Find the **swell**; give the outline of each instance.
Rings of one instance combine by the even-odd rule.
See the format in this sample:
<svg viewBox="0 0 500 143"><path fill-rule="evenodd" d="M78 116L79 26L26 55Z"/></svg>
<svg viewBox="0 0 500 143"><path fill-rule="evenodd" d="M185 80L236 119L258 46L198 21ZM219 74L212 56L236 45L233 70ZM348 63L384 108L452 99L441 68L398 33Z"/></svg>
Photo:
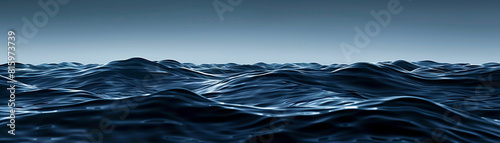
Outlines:
<svg viewBox="0 0 500 143"><path fill-rule="evenodd" d="M500 138L500 100L499 95L500 63L488 63L480 65L439 63L431 61L409 62L405 61L383 62L375 64L366 63L322 65L314 63L300 63L278 64L257 63L252 65L224 64L204 64L200 65L178 62L173 60L153 61L137 58L115 61L103 65L93 64L67 63L34 65L17 63L16 79L21 84L17 84L16 105L16 132L22 137L14 139L3 134L0 141L33 142L73 142L88 141L99 136L94 131L101 131L103 142L367 142L422 142L426 141L443 142L494 142ZM110 123L114 128L105 133L100 129L102 122ZM6 77L1 77L0 88L7 88ZM7 65L3 64L0 74L7 75ZM6 108L0 112L1 117L9 116ZM1 124L7 124L8 118L1 118ZM2 94L8 93L3 89Z"/></svg>

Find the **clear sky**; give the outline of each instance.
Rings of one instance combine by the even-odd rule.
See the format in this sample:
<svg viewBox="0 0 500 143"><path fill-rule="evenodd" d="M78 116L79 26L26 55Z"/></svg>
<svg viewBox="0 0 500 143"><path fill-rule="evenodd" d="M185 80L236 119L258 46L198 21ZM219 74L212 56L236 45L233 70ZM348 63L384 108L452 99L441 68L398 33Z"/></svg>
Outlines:
<svg viewBox="0 0 500 143"><path fill-rule="evenodd" d="M19 62L34 64L68 62L95 63L106 63L114 60L141 57L151 60L173 59L181 62L202 63L235 63L250 64L259 62L274 63L313 62L324 64L362 62L376 62L400 60L416 61L429 60L454 63L461 62L477 64L500 61L500 0L483 0L479 1L467 0L400 0L401 12L392 15L388 25L380 28L378 33L370 38L370 42L363 48L356 47L360 52L351 54L348 61L339 46L342 42L353 45L356 35L355 26L364 30L366 25L377 20L369 11L388 10L388 0L244 0L238 5L232 5L225 0L100 0L72 0L65 4L58 3L58 13L48 13L35 1L1 0L0 27L5 34L1 35L0 43L7 43L7 31L12 28L17 32L17 36L27 40L18 40L17 53ZM223 21L213 6L214 1L221 7L233 9L222 14ZM26 30L23 17L34 24L37 32ZM0 58L7 60L6 54L0 54ZM44 22L44 13L48 18ZM33 20L34 15L38 20Z"/></svg>

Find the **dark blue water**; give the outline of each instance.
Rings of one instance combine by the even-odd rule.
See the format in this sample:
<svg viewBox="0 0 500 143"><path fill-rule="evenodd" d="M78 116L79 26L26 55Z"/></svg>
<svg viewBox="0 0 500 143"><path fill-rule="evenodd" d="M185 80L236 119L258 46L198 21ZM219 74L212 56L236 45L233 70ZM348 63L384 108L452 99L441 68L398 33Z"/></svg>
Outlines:
<svg viewBox="0 0 500 143"><path fill-rule="evenodd" d="M16 63L17 70L15 74L18 81L16 95L16 136L7 135L8 112L7 65L1 65L1 82L2 104L0 112L2 128L0 142L61 142L65 143L82 142L246 142L499 142L500 135L500 63L489 63L480 65L439 63L431 61L409 62L404 61L386 62L374 64L367 63L322 65L313 63L277 64L258 63L253 65L223 64L206 64L198 65L168 60L156 62L138 58L111 62L106 65L70 63L33 65Z"/></svg>

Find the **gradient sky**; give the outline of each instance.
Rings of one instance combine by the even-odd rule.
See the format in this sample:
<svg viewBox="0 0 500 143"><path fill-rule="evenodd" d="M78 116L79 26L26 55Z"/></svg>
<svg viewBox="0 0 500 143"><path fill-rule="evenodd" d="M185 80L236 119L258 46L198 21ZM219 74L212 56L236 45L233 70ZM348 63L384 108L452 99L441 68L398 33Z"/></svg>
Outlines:
<svg viewBox="0 0 500 143"><path fill-rule="evenodd" d="M317 0L313 1L301 0L245 0L239 5L233 7L234 11L224 13L224 21L220 20L212 4L214 0L145 0L141 1L123 0L92 0L78 1L74 0L59 6L59 12L53 17L49 17L47 25L38 28L37 34L26 42L18 42L17 49L18 61L32 64L70 62L93 63L106 63L114 60L141 57L152 60L174 59L181 62L202 63L235 63L250 64L259 62L274 63L303 62L315 62L323 64L362 62L373 62L392 61L401 59L410 61L431 60L442 62L479 64L489 62L500 62L500 1L496 0L475 1L471 0L401 0L402 12L392 16L392 20L387 27L381 29L380 35L371 38L370 44L358 53L351 56L352 61L346 61L339 46L341 42L352 44L355 35L354 26L363 27L369 22L375 20L370 13L371 10L378 11L387 9L388 0ZM22 37L23 16L32 21L34 13L44 10L35 1L1 0L0 5L0 27L4 33L0 42L7 44L7 30L14 29ZM6 59L6 54L0 54L2 59Z"/></svg>

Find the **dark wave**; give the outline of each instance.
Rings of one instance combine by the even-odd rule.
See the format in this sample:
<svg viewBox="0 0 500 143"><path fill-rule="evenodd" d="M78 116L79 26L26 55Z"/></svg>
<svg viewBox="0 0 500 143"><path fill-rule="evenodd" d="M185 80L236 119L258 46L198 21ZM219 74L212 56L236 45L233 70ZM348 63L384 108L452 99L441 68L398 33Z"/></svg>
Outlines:
<svg viewBox="0 0 500 143"><path fill-rule="evenodd" d="M72 63L46 64L36 65L17 63L16 80L16 137L5 133L1 134L0 142L181 142L497 142L500 138L500 63L488 63L480 65L440 63L432 61L409 62L405 61L383 62L375 64L367 63L321 65L316 63L298 63L276 64L257 63L252 65L228 64L201 64L181 63L173 60L151 61L140 58L132 58L127 60L115 61L103 65ZM9 87L7 80L7 65L3 64L0 71L1 77L0 88L5 89ZM6 104L0 112L2 125L9 123L9 113ZM2 95L8 95L8 90L2 90Z"/></svg>

